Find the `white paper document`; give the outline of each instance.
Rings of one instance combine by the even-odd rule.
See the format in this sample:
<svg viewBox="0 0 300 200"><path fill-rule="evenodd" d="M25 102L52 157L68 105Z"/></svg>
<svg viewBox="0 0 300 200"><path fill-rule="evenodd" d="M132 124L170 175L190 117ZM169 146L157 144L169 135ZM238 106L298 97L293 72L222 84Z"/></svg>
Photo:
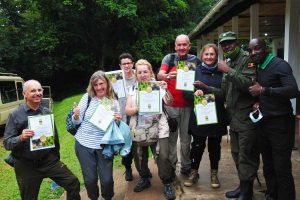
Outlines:
<svg viewBox="0 0 300 200"><path fill-rule="evenodd" d="M100 129L105 132L113 120L114 119L113 112L113 111L105 109L105 106L101 104L99 104L93 114L89 121L94 125Z"/></svg>
<svg viewBox="0 0 300 200"><path fill-rule="evenodd" d="M138 85L138 105L139 113L147 113L156 114L161 113L162 109L161 89L158 82L156 81L152 81L148 82L139 82Z"/></svg>
<svg viewBox="0 0 300 200"><path fill-rule="evenodd" d="M113 71L107 72L105 73L108 78L112 84L113 89L116 94L117 94L118 98L121 98L126 97L126 87L123 70L115 70L117 71Z"/></svg>
<svg viewBox="0 0 300 200"><path fill-rule="evenodd" d="M195 80L195 64L190 62L182 61L178 61L177 66L176 86L177 91L178 90L193 91L194 91L194 86L193 84Z"/></svg>
<svg viewBox="0 0 300 200"><path fill-rule="evenodd" d="M195 96L194 101L195 109L195 113L197 121L197 125L202 125L218 123L216 109L215 100L215 96L212 94L205 94L207 95L199 96Z"/></svg>
<svg viewBox="0 0 300 200"><path fill-rule="evenodd" d="M34 131L34 136L30 138L30 150L33 151L50 148L54 148L55 147L54 132L54 118L53 114L47 114L49 115L44 115L28 116L28 128Z"/></svg>

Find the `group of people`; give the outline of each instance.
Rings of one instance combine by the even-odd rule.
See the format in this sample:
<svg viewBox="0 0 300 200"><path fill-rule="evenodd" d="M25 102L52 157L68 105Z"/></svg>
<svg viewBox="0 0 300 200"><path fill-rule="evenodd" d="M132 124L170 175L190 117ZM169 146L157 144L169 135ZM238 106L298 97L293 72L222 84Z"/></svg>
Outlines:
<svg viewBox="0 0 300 200"><path fill-rule="evenodd" d="M140 192L151 186L151 181L152 174L148 167L149 147L156 161L158 168L158 174L164 186L164 192L166 199L171 200L176 198L172 183L176 179L177 151L177 139L180 138L180 173L186 177L183 183L186 187L190 187L198 181L199 177L198 171L207 140L211 173L211 188L217 188L221 186L218 176L222 136L227 134L227 127L229 127L231 150L232 155L240 182L237 188L224 194L228 198L236 198L240 200L251 200L253 195L253 182L256 176L260 161L260 153L262 157L264 174L267 188L266 195L267 200L295 199L295 188L291 168L291 153L293 145L294 129L294 118L290 99L298 96L298 87L289 64L282 59L272 56L264 40L257 38L252 39L249 44L249 53L240 48L236 34L232 32L224 32L219 37L219 43L224 54L224 60L218 62L218 47L214 44L208 44L204 45L198 57L189 53L191 46L188 36L183 34L177 36L175 42L175 53L168 54L163 59L157 77L163 94L162 99L165 111L160 114L151 114L139 113L137 102L137 82L155 81L155 76L152 66L147 60L141 59L134 63L133 57L128 53L121 54L119 58L119 66L124 71L127 97L117 99L110 82L103 71L96 71L91 77L86 92L75 109L71 121L75 124L80 125L75 136L75 151L81 167L85 185L89 199L94 200L99 198L98 180L100 177L101 197L107 200L114 196L113 159L103 156L100 141L106 133L92 124L89 120L97 106L104 102L109 105L105 109L113 111L114 118L118 125L122 121L128 125L132 132L132 144L130 153L122 159L122 163L125 167L125 181L133 181L132 163L133 159L140 178L133 192ZM26 102L10 114L4 134L4 145L7 150L11 150L15 160L15 172L22 199L37 199L39 188L43 178L48 177L52 179L67 191L67 199L80 199L79 192L80 188L78 179L59 159L59 141L55 127L55 148L45 149L37 151L30 151L29 144L29 138L33 136L34 132L28 128L28 116L46 114L51 112L47 109L41 106L43 93L40 83L34 79L24 82L23 94ZM201 96L205 94L215 94L216 114L218 123L205 125L198 125L194 108L194 96ZM184 61L195 73L194 91L176 90L177 65L178 61ZM147 131L155 127L157 131L157 140L149 145L140 145L134 136L136 131L145 130L140 127L146 127ZM178 125L176 129L171 131L168 125L167 116L177 121Z"/></svg>

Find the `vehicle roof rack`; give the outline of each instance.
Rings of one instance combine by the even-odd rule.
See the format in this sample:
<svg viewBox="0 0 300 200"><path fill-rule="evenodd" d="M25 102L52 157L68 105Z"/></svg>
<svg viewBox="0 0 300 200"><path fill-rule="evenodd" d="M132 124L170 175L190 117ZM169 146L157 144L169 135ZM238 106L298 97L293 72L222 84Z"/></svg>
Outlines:
<svg viewBox="0 0 300 200"><path fill-rule="evenodd" d="M0 72L0 75L3 76L19 76L17 74L11 73L4 73Z"/></svg>

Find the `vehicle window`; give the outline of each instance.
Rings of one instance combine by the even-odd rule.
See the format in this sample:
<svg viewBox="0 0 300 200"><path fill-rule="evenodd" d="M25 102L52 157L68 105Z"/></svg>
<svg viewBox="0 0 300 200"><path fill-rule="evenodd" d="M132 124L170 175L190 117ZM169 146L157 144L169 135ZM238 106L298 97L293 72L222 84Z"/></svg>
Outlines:
<svg viewBox="0 0 300 200"><path fill-rule="evenodd" d="M17 101L17 94L16 90L15 83L14 81L1 81L0 84L1 99L3 104L15 101Z"/></svg>
<svg viewBox="0 0 300 200"><path fill-rule="evenodd" d="M22 93L23 89L23 85L22 82L17 82L17 86L18 96L19 100L23 100L24 98L23 94Z"/></svg>

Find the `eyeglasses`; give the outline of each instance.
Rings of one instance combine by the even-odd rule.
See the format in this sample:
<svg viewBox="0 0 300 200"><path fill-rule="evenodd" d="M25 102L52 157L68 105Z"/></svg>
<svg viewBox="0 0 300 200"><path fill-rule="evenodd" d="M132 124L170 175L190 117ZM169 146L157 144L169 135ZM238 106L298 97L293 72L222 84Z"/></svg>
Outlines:
<svg viewBox="0 0 300 200"><path fill-rule="evenodd" d="M126 65L130 65L134 63L132 62L129 62L125 63L121 63L121 65L125 66Z"/></svg>

